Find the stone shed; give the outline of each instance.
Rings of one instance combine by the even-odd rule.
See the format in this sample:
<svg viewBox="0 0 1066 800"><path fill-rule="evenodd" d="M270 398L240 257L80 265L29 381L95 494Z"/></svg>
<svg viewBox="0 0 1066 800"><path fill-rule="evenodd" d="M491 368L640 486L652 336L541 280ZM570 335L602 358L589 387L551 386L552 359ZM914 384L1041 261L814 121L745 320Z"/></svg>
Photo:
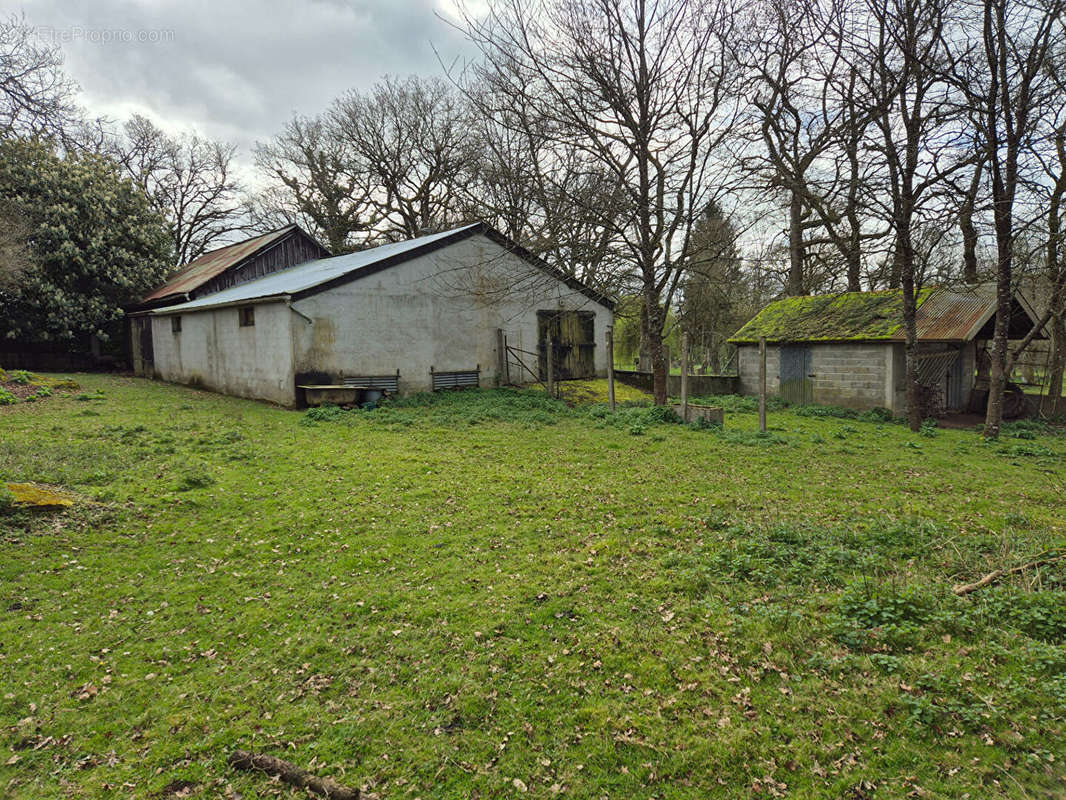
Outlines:
<svg viewBox="0 0 1066 800"><path fill-rule="evenodd" d="M456 229L349 254L313 260L185 302L150 311L154 348L153 375L164 380L203 386L219 392L294 406L327 387L372 387L399 394L459 386L503 384L537 370L550 336L556 376L580 378L606 374L605 331L613 322L613 301L542 261L484 223L477 223ZM521 356L524 366L511 362Z"/></svg>
<svg viewBox="0 0 1066 800"><path fill-rule="evenodd" d="M790 403L835 405L861 409L883 407L900 416L906 412L906 375L901 290L783 298L769 305L729 340L738 346L739 393L756 396L759 391L759 339L764 336L767 342L767 392ZM969 289L926 288L919 292L917 319L919 346L918 374L931 410L948 412L968 409L983 353L993 332L996 303L994 286ZM1038 320L1027 302L1016 294L1009 338L1022 339Z"/></svg>

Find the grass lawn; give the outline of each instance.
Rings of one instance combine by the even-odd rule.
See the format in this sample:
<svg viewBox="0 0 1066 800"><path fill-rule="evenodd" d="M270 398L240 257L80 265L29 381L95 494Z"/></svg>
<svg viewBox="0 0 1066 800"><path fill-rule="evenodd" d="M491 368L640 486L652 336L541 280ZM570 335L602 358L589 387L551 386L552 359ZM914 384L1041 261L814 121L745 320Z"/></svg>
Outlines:
<svg viewBox="0 0 1066 800"><path fill-rule="evenodd" d="M225 760L235 746L272 753L379 797L757 798L1062 798L1066 792L1066 561L1019 575L959 599L950 587L1066 547L1066 436L1034 425L1009 426L1002 442L985 444L971 431L910 432L898 425L775 409L767 436L759 436L754 402L728 398L725 430L666 424L648 409L568 408L534 393L482 392L443 395L375 411L305 413L132 378L81 375L81 390L0 407L0 477L66 488L83 501L61 512L6 511L0 522L0 797L302 797L261 775L233 772Z"/></svg>

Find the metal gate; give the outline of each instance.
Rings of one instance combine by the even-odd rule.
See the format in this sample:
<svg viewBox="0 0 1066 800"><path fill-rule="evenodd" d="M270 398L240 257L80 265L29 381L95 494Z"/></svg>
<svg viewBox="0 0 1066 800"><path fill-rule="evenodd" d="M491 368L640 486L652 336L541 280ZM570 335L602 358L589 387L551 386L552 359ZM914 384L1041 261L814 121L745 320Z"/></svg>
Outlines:
<svg viewBox="0 0 1066 800"><path fill-rule="evenodd" d="M809 404L813 402L812 350L808 347L798 346L780 346L780 367L779 372L780 388L779 392L782 400L791 404Z"/></svg>

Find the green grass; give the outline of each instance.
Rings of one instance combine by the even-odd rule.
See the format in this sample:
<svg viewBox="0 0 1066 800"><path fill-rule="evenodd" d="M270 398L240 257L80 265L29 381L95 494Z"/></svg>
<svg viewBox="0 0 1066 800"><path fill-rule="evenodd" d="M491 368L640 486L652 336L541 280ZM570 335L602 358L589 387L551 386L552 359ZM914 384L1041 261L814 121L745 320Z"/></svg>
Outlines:
<svg viewBox="0 0 1066 800"><path fill-rule="evenodd" d="M969 430L912 434L902 425L773 409L768 434L758 435L755 408L742 398L713 398L728 409L725 428L700 430L645 407L568 407L534 392L477 392L417 397L376 411L298 413L191 389L126 378L84 375L84 401L63 394L0 408L0 479L62 485L84 501L58 516L6 511L0 520L0 795L6 797L152 797L185 780L199 797L301 796L224 764L235 746L271 752L380 797L903 798L1061 797L1066 790L1066 570L1062 562L957 599L950 586L1064 547L1065 436L1046 425L1009 426L1002 442L985 444Z"/></svg>

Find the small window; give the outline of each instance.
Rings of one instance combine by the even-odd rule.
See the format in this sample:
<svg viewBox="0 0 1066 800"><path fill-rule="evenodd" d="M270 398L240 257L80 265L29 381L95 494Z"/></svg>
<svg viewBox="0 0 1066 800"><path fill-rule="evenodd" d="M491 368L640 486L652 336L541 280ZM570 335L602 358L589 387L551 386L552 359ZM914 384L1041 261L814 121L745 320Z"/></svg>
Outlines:
<svg viewBox="0 0 1066 800"><path fill-rule="evenodd" d="M242 327L254 326L255 322L254 315L254 306L245 306L239 308L239 325Z"/></svg>
<svg viewBox="0 0 1066 800"><path fill-rule="evenodd" d="M172 332L176 334L181 332L182 328L181 323L181 315L173 315L171 319Z"/></svg>

